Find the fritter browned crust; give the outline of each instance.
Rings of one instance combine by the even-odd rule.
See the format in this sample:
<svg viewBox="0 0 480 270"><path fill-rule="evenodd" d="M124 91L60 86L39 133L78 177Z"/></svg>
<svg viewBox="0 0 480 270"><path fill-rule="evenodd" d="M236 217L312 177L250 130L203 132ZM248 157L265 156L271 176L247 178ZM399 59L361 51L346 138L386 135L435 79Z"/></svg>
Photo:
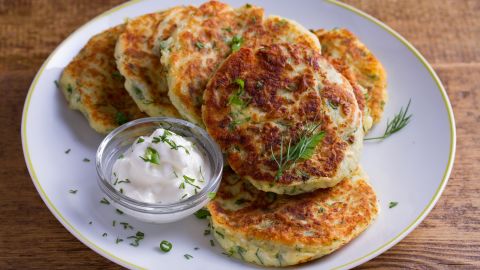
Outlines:
<svg viewBox="0 0 480 270"><path fill-rule="evenodd" d="M364 89L365 93L366 110L365 115L372 118L373 123L378 123L382 117L384 106L387 101L386 80L386 73L381 63L365 45L352 33L346 29L340 29L336 28L331 30L318 29L315 33L319 39L322 46L322 54L331 60L335 67L347 77L353 85L357 85ZM357 94L362 91L357 90ZM361 101L361 98L356 99Z"/></svg>
<svg viewBox="0 0 480 270"><path fill-rule="evenodd" d="M160 62L160 55L154 49L156 33L158 26L166 16L182 7L177 7L162 12L143 15L128 21L124 33L119 37L115 52L115 56L119 70L126 80L125 87L140 109L151 116L164 116L179 117L179 114L168 98L168 86L166 80L165 71Z"/></svg>
<svg viewBox="0 0 480 270"><path fill-rule="evenodd" d="M335 185L356 168L363 138L361 113L351 87L347 80L330 65L316 50L300 45L276 44L255 49L243 48L231 55L213 75L204 93L203 120L209 133L227 154L228 161L233 170L261 190L279 193L296 194ZM313 156L307 160L301 160L285 171L280 178L274 178L279 167L272 157L280 154L282 138L284 154L288 143L295 144L306 127L318 125L325 135L320 144L315 148ZM244 83L244 90L239 90L238 79ZM237 97L240 101L232 102Z"/></svg>
<svg viewBox="0 0 480 270"><path fill-rule="evenodd" d="M64 70L59 81L59 85L71 108L81 111L87 119L91 127L100 133L108 133L116 127L128 121L146 116L137 108L134 102L128 94L124 87L124 79L117 70L114 55L114 50L118 37L124 30L125 25L119 25L94 36L88 42L75 58L74 58Z"/></svg>
<svg viewBox="0 0 480 270"><path fill-rule="evenodd" d="M334 187L326 189L320 189L313 192L295 196L281 195L259 191L247 181L243 180L229 169L225 170L220 187L214 200L207 205L211 215L211 223L214 230L213 234L223 248L232 255L249 262L266 266L288 266L312 260L330 253L347 243L363 231L374 219L378 212L377 198L374 191L367 181L367 177L359 167L353 175L345 179Z"/></svg>
<svg viewBox="0 0 480 270"><path fill-rule="evenodd" d="M264 19L263 9L252 5L248 5L235 9L226 4L215 1L211 1L202 5L193 12L190 17L179 26L162 51L162 63L168 71L169 96L172 102L183 116L193 122L202 125L201 110L203 92L210 76L219 65L235 48L235 43L240 47L251 47L260 44L269 44L279 42L299 43L321 49L316 37L301 26L291 21L274 16Z"/></svg>

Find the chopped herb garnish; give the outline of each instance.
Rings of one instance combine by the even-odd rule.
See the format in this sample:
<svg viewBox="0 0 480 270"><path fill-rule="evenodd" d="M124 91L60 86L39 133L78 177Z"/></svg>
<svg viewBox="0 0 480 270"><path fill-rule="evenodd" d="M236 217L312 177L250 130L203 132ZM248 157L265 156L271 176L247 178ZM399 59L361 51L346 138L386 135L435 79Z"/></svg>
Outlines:
<svg viewBox="0 0 480 270"><path fill-rule="evenodd" d="M388 120L387 121L387 126L385 131L383 135L378 137L373 137L363 139L365 140L381 140L385 139L404 128L409 122L411 117L412 117L412 113L407 115L411 102L411 99L410 99L405 109L402 107L399 112L395 115L392 121Z"/></svg>
<svg viewBox="0 0 480 270"><path fill-rule="evenodd" d="M118 184L123 183L130 183L130 181L127 177L127 179L118 181Z"/></svg>
<svg viewBox="0 0 480 270"><path fill-rule="evenodd" d="M175 170L173 172L176 178L178 178L178 176Z"/></svg>
<svg viewBox="0 0 480 270"><path fill-rule="evenodd" d="M195 246L194 250L198 250L200 248L196 247Z"/></svg>
<svg viewBox="0 0 480 270"><path fill-rule="evenodd" d="M198 49L201 49L205 47L205 45L201 42L196 42L195 45Z"/></svg>
<svg viewBox="0 0 480 270"><path fill-rule="evenodd" d="M103 204L109 205L111 203L105 198L101 198L103 199L99 202Z"/></svg>
<svg viewBox="0 0 480 270"><path fill-rule="evenodd" d="M78 190L69 190L69 193L74 194L76 194Z"/></svg>
<svg viewBox="0 0 480 270"><path fill-rule="evenodd" d="M222 253L222 254L228 256L228 257L232 257L234 253L234 251L235 250L231 249L227 252L229 253L223 252Z"/></svg>
<svg viewBox="0 0 480 270"><path fill-rule="evenodd" d="M67 87L68 94L69 92L70 94L73 92L73 88L72 85L68 84Z"/></svg>
<svg viewBox="0 0 480 270"><path fill-rule="evenodd" d="M224 234L219 232L215 230L215 234L216 232L223 240L225 238Z"/></svg>
<svg viewBox="0 0 480 270"><path fill-rule="evenodd" d="M236 206L237 205L240 205L246 202L246 200L242 198L238 199L235 201Z"/></svg>
<svg viewBox="0 0 480 270"><path fill-rule="evenodd" d="M247 3L246 6L246 8L251 8L253 6L251 4Z"/></svg>
<svg viewBox="0 0 480 270"><path fill-rule="evenodd" d="M115 119L117 124L120 125L122 125L128 122L129 119L128 118L125 113L118 111L117 111L115 115Z"/></svg>
<svg viewBox="0 0 480 270"><path fill-rule="evenodd" d="M90 225L94 222L91 221L89 221L89 225Z"/></svg>
<svg viewBox="0 0 480 270"><path fill-rule="evenodd" d="M118 214L123 215L124 213L124 212L118 209L116 209L116 211Z"/></svg>
<svg viewBox="0 0 480 270"><path fill-rule="evenodd" d="M84 157L83 162L90 162L90 159L86 158L85 159Z"/></svg>
<svg viewBox="0 0 480 270"><path fill-rule="evenodd" d="M67 149L65 152L65 154L69 154L71 150L72 149Z"/></svg>
<svg viewBox="0 0 480 270"><path fill-rule="evenodd" d="M398 205L398 202L393 202L393 201L389 203L389 208L393 208Z"/></svg>
<svg viewBox="0 0 480 270"><path fill-rule="evenodd" d="M194 184L193 184L195 180L194 178L189 177L185 175L183 175L183 177L185 181L185 183L190 185L196 188L196 189L200 189L200 187Z"/></svg>
<svg viewBox="0 0 480 270"><path fill-rule="evenodd" d="M115 227L116 223L116 221L114 219L112 222L112 226Z"/></svg>
<svg viewBox="0 0 480 270"><path fill-rule="evenodd" d="M141 136L137 141L137 144L141 143L145 141Z"/></svg>
<svg viewBox="0 0 480 270"><path fill-rule="evenodd" d="M278 156L275 156L273 152L273 148L271 148L272 158L276 163L278 167L277 172L275 176L275 180L278 180L282 176L284 171L294 165L297 161L302 160L306 160L310 158L314 153L315 148L320 142L323 138L325 134L323 131L317 132L319 125L311 127L302 132L300 138L296 144L292 145L291 138L288 143L284 151L284 137L281 138L280 152Z"/></svg>
<svg viewBox="0 0 480 270"><path fill-rule="evenodd" d="M243 261L244 260L245 260L243 255L247 250L244 248L240 246L236 246L237 252Z"/></svg>
<svg viewBox="0 0 480 270"><path fill-rule="evenodd" d="M121 222L119 223L124 226L122 227L125 229L133 229L133 225L132 227L129 223L125 222Z"/></svg>
<svg viewBox="0 0 480 270"><path fill-rule="evenodd" d="M204 230L204 236L209 235L210 235L211 231L209 229L205 229L207 230Z"/></svg>
<svg viewBox="0 0 480 270"><path fill-rule="evenodd" d="M117 158L120 159L124 158L124 155L122 154Z"/></svg>
<svg viewBox="0 0 480 270"><path fill-rule="evenodd" d="M183 182L179 185L179 189L185 189L185 183Z"/></svg>
<svg viewBox="0 0 480 270"><path fill-rule="evenodd" d="M227 32L232 33L232 28L230 27L225 27L227 28L223 28L221 29Z"/></svg>
<svg viewBox="0 0 480 270"><path fill-rule="evenodd" d="M244 40L243 39L241 36L233 36L229 44L232 52L234 52L238 51L243 43Z"/></svg>
<svg viewBox="0 0 480 270"><path fill-rule="evenodd" d="M184 257L188 260L192 258L193 258L193 256L189 254L184 254Z"/></svg>
<svg viewBox="0 0 480 270"><path fill-rule="evenodd" d="M144 157L139 156L143 161L148 162L159 165L160 163L160 156L158 152L154 149L151 147L147 147L147 148L145 151Z"/></svg>
<svg viewBox="0 0 480 270"><path fill-rule="evenodd" d="M139 231L138 230L135 236L130 236L126 238L129 239L133 239L133 242L129 244L132 246L137 247L138 247L140 242L140 241L144 239L144 233Z"/></svg>
<svg viewBox="0 0 480 270"><path fill-rule="evenodd" d="M60 89L60 85L58 81L56 80L54 80L54 83L57 88Z"/></svg>
<svg viewBox="0 0 480 270"><path fill-rule="evenodd" d="M261 258L260 259L259 249L258 247L255 253L256 256L259 261L263 266L264 264Z"/></svg>
<svg viewBox="0 0 480 270"><path fill-rule="evenodd" d="M116 71L112 72L112 77L115 79L122 79L122 77L123 77L119 71Z"/></svg>
<svg viewBox="0 0 480 270"><path fill-rule="evenodd" d="M209 192L208 195L209 200L210 199L214 199L216 195L216 192Z"/></svg>
<svg viewBox="0 0 480 270"><path fill-rule="evenodd" d="M121 192L123 195L124 191L123 188L120 188L119 192L120 190L120 194Z"/></svg>
<svg viewBox="0 0 480 270"><path fill-rule="evenodd" d="M117 237L116 241L114 242L117 244L123 241L123 239Z"/></svg>
<svg viewBox="0 0 480 270"><path fill-rule="evenodd" d="M160 249L164 252L169 252L171 250L173 245L168 241L167 240L163 240L160 244Z"/></svg>
<svg viewBox="0 0 480 270"><path fill-rule="evenodd" d="M210 212L206 209L201 209L197 211L194 215L199 219L206 219L209 215L210 217Z"/></svg>
<svg viewBox="0 0 480 270"><path fill-rule="evenodd" d="M274 256L276 257L278 261L280 266L282 266L283 257L282 256L280 253L278 253Z"/></svg>
<svg viewBox="0 0 480 270"><path fill-rule="evenodd" d="M229 96L228 102L229 106L231 104L242 106L245 104L241 98L245 91L245 84L244 80L237 78L234 82L237 86L238 84L238 89Z"/></svg>
<svg viewBox="0 0 480 270"><path fill-rule="evenodd" d="M212 247L215 246L214 241L212 240L210 240L210 244Z"/></svg>
<svg viewBox="0 0 480 270"><path fill-rule="evenodd" d="M187 194L185 194L180 198L183 199L189 195Z"/></svg>
<svg viewBox="0 0 480 270"><path fill-rule="evenodd" d="M107 235L107 233L103 233L102 236L102 237L106 237Z"/></svg>

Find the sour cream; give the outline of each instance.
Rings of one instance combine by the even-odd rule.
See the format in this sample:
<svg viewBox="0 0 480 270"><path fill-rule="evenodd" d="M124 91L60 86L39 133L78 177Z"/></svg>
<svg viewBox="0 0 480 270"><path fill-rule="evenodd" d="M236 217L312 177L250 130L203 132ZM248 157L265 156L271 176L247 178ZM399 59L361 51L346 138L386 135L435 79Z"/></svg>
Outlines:
<svg viewBox="0 0 480 270"><path fill-rule="evenodd" d="M185 200L201 191L206 185L206 179L210 178L211 170L208 162L203 152L193 143L186 138L178 135L171 131L162 128L158 128L149 136L142 136L135 140L130 148L114 163L112 171L111 182L112 186L120 192L133 199L147 203L157 203L168 204Z"/></svg>

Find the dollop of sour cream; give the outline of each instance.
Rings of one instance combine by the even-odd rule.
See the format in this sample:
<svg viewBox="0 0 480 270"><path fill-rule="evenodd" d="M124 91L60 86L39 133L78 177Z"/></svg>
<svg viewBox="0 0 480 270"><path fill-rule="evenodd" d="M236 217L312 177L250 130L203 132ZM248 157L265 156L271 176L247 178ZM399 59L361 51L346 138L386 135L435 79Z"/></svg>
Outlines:
<svg viewBox="0 0 480 270"><path fill-rule="evenodd" d="M184 200L200 192L205 186L210 176L211 171L205 155L196 145L187 139L171 131L162 128L158 128L149 136L142 136L135 140L132 146L113 164L111 183L118 191L131 198L140 201L148 203L159 203L168 204Z"/></svg>

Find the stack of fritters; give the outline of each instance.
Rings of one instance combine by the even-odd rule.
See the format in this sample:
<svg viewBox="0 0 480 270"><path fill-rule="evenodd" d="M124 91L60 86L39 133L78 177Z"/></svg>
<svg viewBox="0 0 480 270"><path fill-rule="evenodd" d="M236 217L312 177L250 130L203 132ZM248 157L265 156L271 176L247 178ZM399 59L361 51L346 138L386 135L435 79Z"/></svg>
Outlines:
<svg viewBox="0 0 480 270"><path fill-rule="evenodd" d="M126 121L147 115L181 117L205 127L224 152L228 162L217 196L208 206L215 237L230 255L250 262L267 266L286 266L305 262L333 252L365 230L378 213L376 196L359 164L364 135L381 117L386 99L386 74L381 64L366 47L349 30L341 29L309 31L296 22L276 16L265 16L262 8L248 4L236 9L215 0L197 7L181 6L131 19L126 24L112 28L92 38L61 75L60 86L71 107L82 112L96 131L106 133Z"/></svg>

